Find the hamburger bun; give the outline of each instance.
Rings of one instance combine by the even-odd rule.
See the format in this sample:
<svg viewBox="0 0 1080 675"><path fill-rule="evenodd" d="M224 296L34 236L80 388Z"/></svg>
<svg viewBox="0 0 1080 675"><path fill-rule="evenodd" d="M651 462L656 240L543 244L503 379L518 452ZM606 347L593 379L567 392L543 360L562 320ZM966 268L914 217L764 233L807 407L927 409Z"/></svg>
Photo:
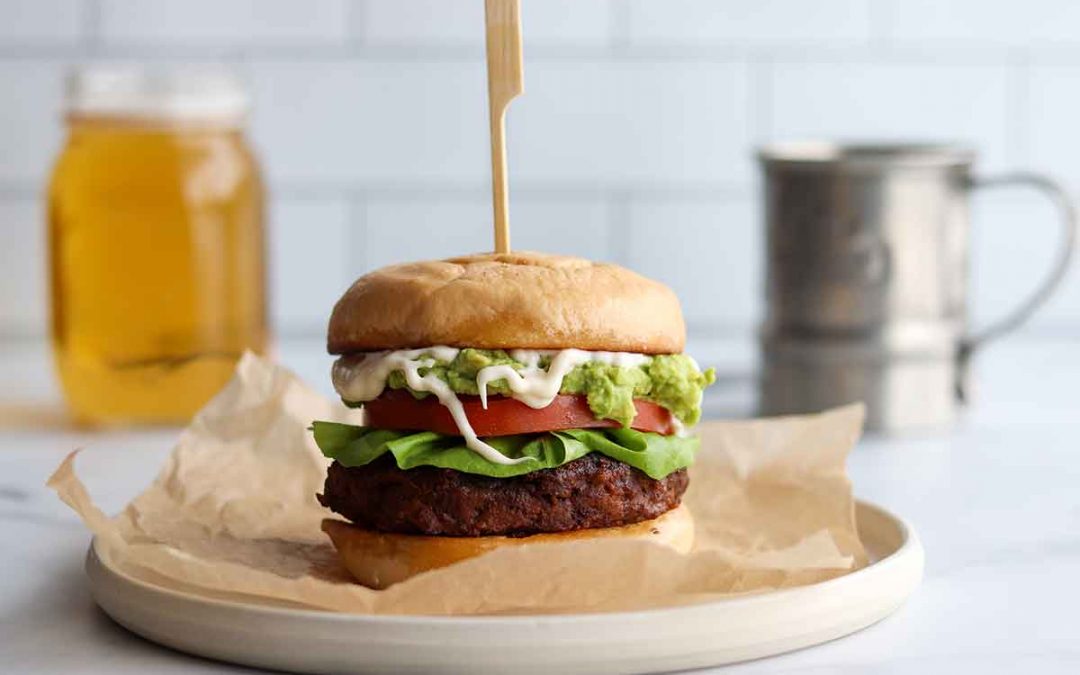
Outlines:
<svg viewBox="0 0 1080 675"><path fill-rule="evenodd" d="M480 254L444 260L400 264L376 270L358 279L336 304L329 322L328 349L331 354L426 347L440 345L486 349L575 349L660 354L683 352L686 328L677 296L666 286L614 264L594 262L578 258L527 252Z"/></svg>
<svg viewBox="0 0 1080 675"><path fill-rule="evenodd" d="M423 572L439 568L504 547L578 540L588 538L618 537L650 541L667 546L681 553L688 553L694 542L694 523L688 507L682 505L654 519L620 527L539 534L523 537L488 536L484 537L446 537L394 534L374 532L343 521L327 519L322 522L322 529L329 535L344 565L361 584L376 589L382 589Z"/></svg>

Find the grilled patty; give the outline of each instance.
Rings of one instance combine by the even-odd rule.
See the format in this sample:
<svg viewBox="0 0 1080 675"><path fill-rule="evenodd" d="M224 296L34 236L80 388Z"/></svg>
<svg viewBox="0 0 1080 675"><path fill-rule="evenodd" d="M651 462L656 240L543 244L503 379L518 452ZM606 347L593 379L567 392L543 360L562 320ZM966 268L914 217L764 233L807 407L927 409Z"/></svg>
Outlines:
<svg viewBox="0 0 1080 675"><path fill-rule="evenodd" d="M689 481L685 468L657 480L628 465L595 452L557 468L537 471L511 478L494 478L434 467L400 470L389 452L366 466L347 468L335 462L330 466L320 503L362 527L381 532L467 537L497 535L522 536L539 533L620 526L652 519L678 506Z"/></svg>

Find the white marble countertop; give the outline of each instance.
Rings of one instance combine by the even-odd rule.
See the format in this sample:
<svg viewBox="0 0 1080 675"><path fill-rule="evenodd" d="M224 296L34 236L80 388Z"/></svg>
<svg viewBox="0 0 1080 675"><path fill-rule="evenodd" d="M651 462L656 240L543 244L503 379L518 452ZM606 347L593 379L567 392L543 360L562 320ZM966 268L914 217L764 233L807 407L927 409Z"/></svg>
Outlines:
<svg viewBox="0 0 1080 675"><path fill-rule="evenodd" d="M940 435L863 440L848 463L858 496L880 503L911 520L927 550L926 579L916 594L897 614L857 634L821 646L729 668L734 673L886 672L891 673L1080 673L1080 379L1080 339L1021 337L990 348L976 363L977 400L958 429ZM95 607L88 593L82 566L89 536L73 514L42 486L48 475L71 448L85 446L116 460L94 464L109 467L87 477L95 496L107 507L117 508L151 478L177 430L90 433L63 429L42 345L0 344L0 671L14 673L219 673L252 671L183 655L155 646L120 629ZM282 347L282 359L312 383L324 381L328 361L316 344ZM735 378L709 404L713 413L748 410L749 380ZM749 344L716 345L701 357L749 370Z"/></svg>

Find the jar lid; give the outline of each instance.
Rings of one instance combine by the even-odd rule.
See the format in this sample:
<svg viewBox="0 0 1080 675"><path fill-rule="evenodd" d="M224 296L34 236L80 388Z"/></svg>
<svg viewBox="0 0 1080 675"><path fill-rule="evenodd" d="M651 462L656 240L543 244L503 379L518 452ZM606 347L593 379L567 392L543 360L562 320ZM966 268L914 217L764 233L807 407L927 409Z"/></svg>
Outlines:
<svg viewBox="0 0 1080 675"><path fill-rule="evenodd" d="M194 67L130 65L93 65L74 68L66 80L65 111L68 115L116 117L132 119L211 123L235 125L242 124L249 109L249 96L239 78L227 68L203 66Z"/></svg>

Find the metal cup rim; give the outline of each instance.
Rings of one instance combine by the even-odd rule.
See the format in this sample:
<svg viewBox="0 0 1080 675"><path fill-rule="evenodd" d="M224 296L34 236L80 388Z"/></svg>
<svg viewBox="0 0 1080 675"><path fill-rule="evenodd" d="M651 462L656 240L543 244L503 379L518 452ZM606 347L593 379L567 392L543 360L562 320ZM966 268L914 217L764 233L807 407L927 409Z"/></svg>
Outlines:
<svg viewBox="0 0 1080 675"><path fill-rule="evenodd" d="M831 141L809 140L780 142L759 146L756 153L758 160L764 165L792 165L813 167L836 166L865 168L907 166L911 167L962 166L970 164L975 159L975 153L971 148L957 143L925 141L908 142L880 141Z"/></svg>

